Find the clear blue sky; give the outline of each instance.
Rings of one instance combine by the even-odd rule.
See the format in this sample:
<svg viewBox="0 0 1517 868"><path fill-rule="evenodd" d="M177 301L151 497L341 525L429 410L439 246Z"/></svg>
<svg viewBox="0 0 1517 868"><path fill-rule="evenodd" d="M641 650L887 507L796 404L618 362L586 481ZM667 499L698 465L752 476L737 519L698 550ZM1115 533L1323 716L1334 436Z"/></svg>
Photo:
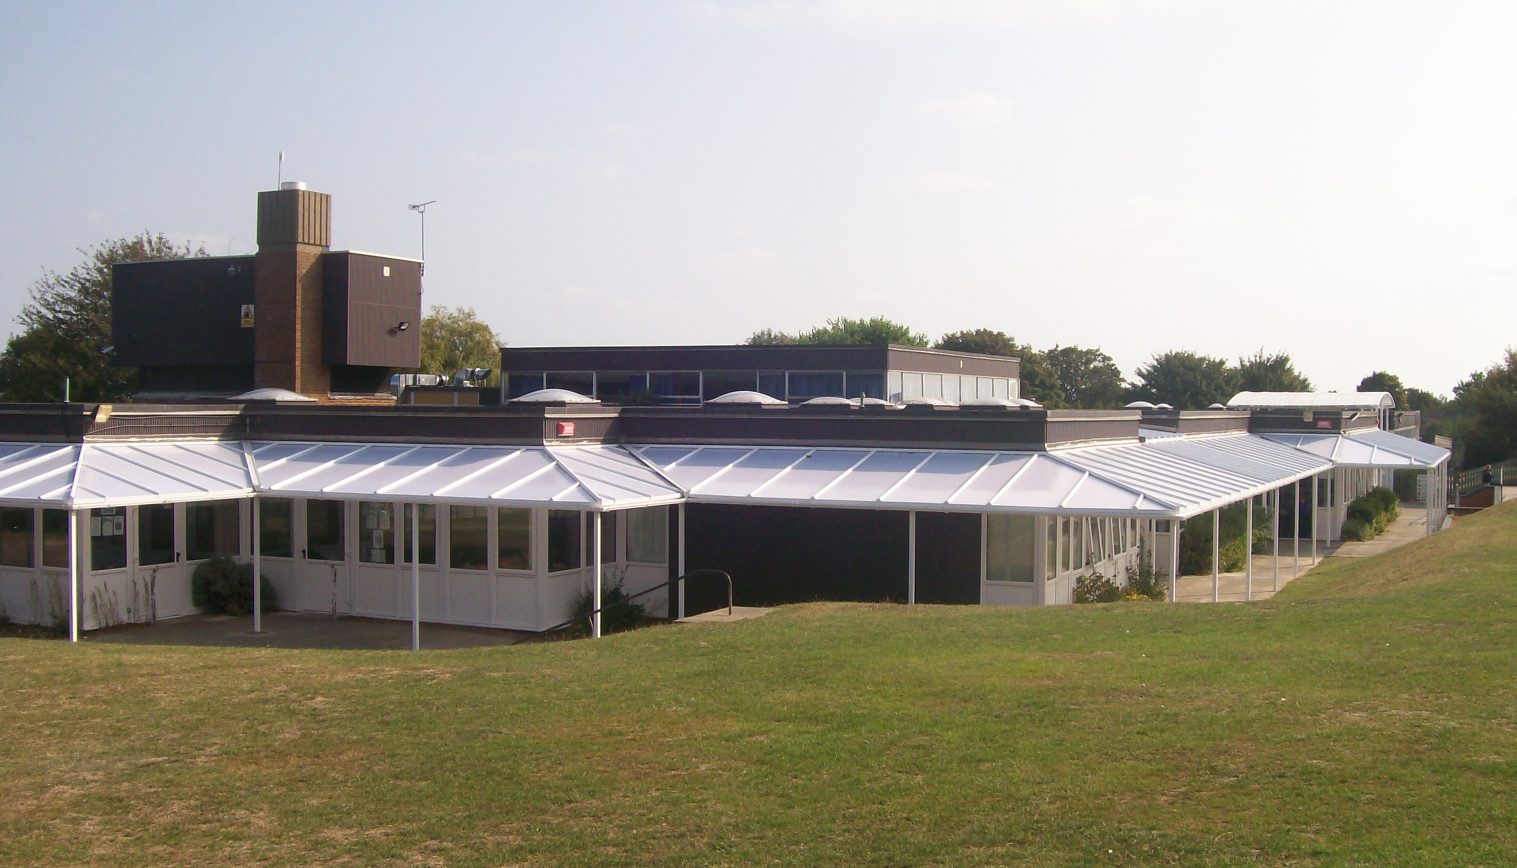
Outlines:
<svg viewBox="0 0 1517 868"><path fill-rule="evenodd" d="M733 343L759 328L802 329L832 316L889 316L929 335L987 326L1042 348L1058 343L1102 347L1129 373L1156 352L1180 347L1232 359L1259 349L1288 352L1320 388L1351 389L1374 368L1394 370L1409 384L1443 392L1517 340L1517 4L1509 2L1279 2L776 0L770 2L89 4L8 2L0 46L6 209L0 241L0 321L10 323L41 271L72 268L79 248L146 229L204 242L212 253L253 251L255 191L275 186L277 151L285 150L285 176L333 194L336 247L418 256L418 219L405 205L429 199L427 302L474 307L510 345Z"/></svg>

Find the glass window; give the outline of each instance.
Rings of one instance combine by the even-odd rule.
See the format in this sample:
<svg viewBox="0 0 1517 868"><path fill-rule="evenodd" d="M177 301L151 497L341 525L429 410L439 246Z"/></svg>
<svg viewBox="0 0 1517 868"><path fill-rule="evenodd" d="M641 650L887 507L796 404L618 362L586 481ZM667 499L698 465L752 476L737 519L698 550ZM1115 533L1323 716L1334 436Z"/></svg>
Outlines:
<svg viewBox="0 0 1517 868"><path fill-rule="evenodd" d="M125 526L125 509L120 507L96 509L90 511L89 527L91 539L91 569L96 571L123 568L127 565Z"/></svg>
<svg viewBox="0 0 1517 868"><path fill-rule="evenodd" d="M436 549L437 545L436 505L432 504L417 504L419 537L418 542L420 565L435 565L437 561ZM411 505L406 505L402 507L403 517L403 535L401 563L411 564Z"/></svg>
<svg viewBox="0 0 1517 868"><path fill-rule="evenodd" d="M774 398L784 400L786 395L786 374L782 371L777 372L759 372L757 382L757 391Z"/></svg>
<svg viewBox="0 0 1517 868"><path fill-rule="evenodd" d="M986 377L976 377L976 391L975 398L989 398L993 396L993 391L992 378Z"/></svg>
<svg viewBox="0 0 1517 868"><path fill-rule="evenodd" d="M885 374L878 372L849 372L846 376L846 397L851 398L865 397L885 399Z"/></svg>
<svg viewBox="0 0 1517 868"><path fill-rule="evenodd" d="M188 560L202 560L218 555L232 557L240 555L240 501L219 501L221 502L190 504L186 506L186 556Z"/></svg>
<svg viewBox="0 0 1517 868"><path fill-rule="evenodd" d="M904 400L923 396L923 379L921 373L911 372L903 372L903 386L902 395Z"/></svg>
<svg viewBox="0 0 1517 868"><path fill-rule="evenodd" d="M816 397L845 397L844 375L841 371L833 372L813 372L791 371L788 377L788 400L803 400Z"/></svg>
<svg viewBox="0 0 1517 868"><path fill-rule="evenodd" d="M1057 561L1058 557L1057 536L1059 521L1054 518L1047 518L1046 523L1045 556L1044 569L1046 578L1052 579L1058 572Z"/></svg>
<svg viewBox="0 0 1517 868"><path fill-rule="evenodd" d="M580 514L576 511L550 510L548 516L548 524L549 572L577 569L582 565L582 556Z"/></svg>
<svg viewBox="0 0 1517 868"><path fill-rule="evenodd" d="M260 519L260 539L259 546L260 554L264 556L288 558L293 557L293 501L286 499L259 499Z"/></svg>
<svg viewBox="0 0 1517 868"><path fill-rule="evenodd" d="M755 371L707 371L702 374L702 392L704 400L710 400L733 391L756 389L757 379Z"/></svg>
<svg viewBox="0 0 1517 868"><path fill-rule="evenodd" d="M943 399L955 403L959 403L961 399L960 392L960 384L961 378L956 375L947 375L943 377Z"/></svg>
<svg viewBox="0 0 1517 868"><path fill-rule="evenodd" d="M698 401L701 396L701 373L696 371L684 371L680 372L649 372L649 390L658 398L665 401L685 399L689 401Z"/></svg>
<svg viewBox="0 0 1517 868"><path fill-rule="evenodd" d="M449 506L449 564L451 568L465 570L488 570L488 506Z"/></svg>
<svg viewBox="0 0 1517 868"><path fill-rule="evenodd" d="M511 399L519 397L544 388L544 374L540 372L511 372L507 378L507 398Z"/></svg>
<svg viewBox="0 0 1517 868"><path fill-rule="evenodd" d="M943 396L942 375L929 373L922 375L923 391L923 396L925 397L941 399Z"/></svg>
<svg viewBox="0 0 1517 868"><path fill-rule="evenodd" d="M1071 518L1071 532L1068 538L1070 547L1070 556L1069 569L1076 570L1082 568L1085 564L1084 538L1085 518Z"/></svg>
<svg viewBox="0 0 1517 868"><path fill-rule="evenodd" d="M886 399L895 402L899 402L903 400L903 380L902 373L898 371L890 371L887 375L887 386L889 393Z"/></svg>
<svg viewBox="0 0 1517 868"><path fill-rule="evenodd" d="M990 581L1019 582L1031 582L1034 577L1036 526L1034 516L1026 515L992 514L987 517L986 551L986 578Z"/></svg>
<svg viewBox="0 0 1517 868"><path fill-rule="evenodd" d="M596 373L596 397L604 403L624 404L631 398L647 392L647 372L625 372L605 371Z"/></svg>
<svg viewBox="0 0 1517 868"><path fill-rule="evenodd" d="M627 561L637 563L666 563L668 542L668 509L664 507L643 508L627 512Z"/></svg>
<svg viewBox="0 0 1517 868"><path fill-rule="evenodd" d="M1009 381L1005 378L992 378L992 397L1005 399L1009 397Z"/></svg>
<svg viewBox="0 0 1517 868"><path fill-rule="evenodd" d="M69 563L68 514L66 510L44 509L42 513L42 535L43 565L47 567L60 567L67 568Z"/></svg>
<svg viewBox="0 0 1517 868"><path fill-rule="evenodd" d="M594 374L590 372L548 372L545 376L546 388L566 389L587 396L592 396L595 390L594 381Z"/></svg>
<svg viewBox="0 0 1517 868"><path fill-rule="evenodd" d="M308 500L306 504L307 560L345 561L344 542L345 537L344 506L343 501L327 500Z"/></svg>
<svg viewBox="0 0 1517 868"><path fill-rule="evenodd" d="M359 502L359 533L358 548L361 562L377 564L395 564L394 532L396 527L394 512L396 505L389 503Z"/></svg>
<svg viewBox="0 0 1517 868"><path fill-rule="evenodd" d="M608 512L601 514L601 561L603 565L613 563L617 561L616 551L617 513ZM594 520L593 515L590 520Z"/></svg>
<svg viewBox="0 0 1517 868"><path fill-rule="evenodd" d="M175 560L174 537L174 507L170 504L140 506L137 510L138 542L138 564L145 565L169 563Z"/></svg>
<svg viewBox="0 0 1517 868"><path fill-rule="evenodd" d="M34 536L34 524L35 510L31 508L0 508L0 565L6 566L30 568L35 567Z"/></svg>
<svg viewBox="0 0 1517 868"><path fill-rule="evenodd" d="M501 508L497 510L498 552L497 568L503 570L522 570L529 571L533 569L531 550L532 510L525 508Z"/></svg>

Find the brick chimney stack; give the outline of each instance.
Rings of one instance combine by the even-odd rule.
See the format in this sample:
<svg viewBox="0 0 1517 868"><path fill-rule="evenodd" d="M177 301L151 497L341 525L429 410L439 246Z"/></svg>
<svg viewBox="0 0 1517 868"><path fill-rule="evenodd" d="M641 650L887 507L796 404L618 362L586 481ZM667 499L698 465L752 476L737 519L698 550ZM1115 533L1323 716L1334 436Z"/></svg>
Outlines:
<svg viewBox="0 0 1517 868"><path fill-rule="evenodd" d="M324 399L331 391L331 372L323 357L322 343L323 289L322 256L331 245L331 195L307 190L302 182L285 182L279 190L258 193L257 239L258 247L255 262L254 382L256 388L280 388Z"/></svg>

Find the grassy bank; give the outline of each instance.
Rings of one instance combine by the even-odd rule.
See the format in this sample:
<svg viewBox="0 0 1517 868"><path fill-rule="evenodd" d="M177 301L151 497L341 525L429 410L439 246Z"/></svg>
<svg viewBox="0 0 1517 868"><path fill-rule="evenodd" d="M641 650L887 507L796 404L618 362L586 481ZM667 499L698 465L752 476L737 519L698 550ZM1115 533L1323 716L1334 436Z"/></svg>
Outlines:
<svg viewBox="0 0 1517 868"><path fill-rule="evenodd" d="M1385 557L1331 562L1267 602L1242 605L1117 604L1045 610L837 605L796 606L743 624L661 627L601 640L446 652L330 652L131 646L0 639L0 681L6 716L0 759L0 862L107 862L718 862L1063 863L1163 861L1513 862L1517 848L1517 503Z"/></svg>

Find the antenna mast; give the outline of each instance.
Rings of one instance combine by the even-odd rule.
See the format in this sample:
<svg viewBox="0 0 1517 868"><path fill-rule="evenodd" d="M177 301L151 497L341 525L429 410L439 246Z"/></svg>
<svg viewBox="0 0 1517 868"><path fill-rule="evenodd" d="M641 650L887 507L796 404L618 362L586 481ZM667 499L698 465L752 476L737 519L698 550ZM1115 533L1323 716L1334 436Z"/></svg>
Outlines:
<svg viewBox="0 0 1517 868"><path fill-rule="evenodd" d="M432 204L435 204L437 200L430 200L426 202L408 205L409 209L418 212L420 219L421 247L421 263L420 274L424 277L426 260L425 247L425 218L426 208Z"/></svg>

